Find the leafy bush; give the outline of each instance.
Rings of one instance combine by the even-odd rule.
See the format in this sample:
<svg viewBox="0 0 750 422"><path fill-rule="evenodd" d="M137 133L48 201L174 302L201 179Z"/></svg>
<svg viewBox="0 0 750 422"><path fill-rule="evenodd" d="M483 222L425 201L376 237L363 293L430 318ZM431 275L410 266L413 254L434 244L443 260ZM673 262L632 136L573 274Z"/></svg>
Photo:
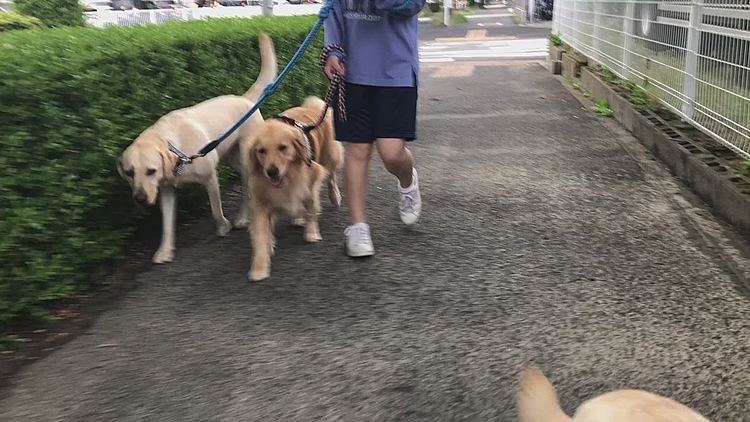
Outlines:
<svg viewBox="0 0 750 422"><path fill-rule="evenodd" d="M609 106L607 100L598 100L592 107L592 111L593 111L606 117L611 117L613 116L613 112Z"/></svg>
<svg viewBox="0 0 750 422"><path fill-rule="evenodd" d="M15 6L20 13L38 18L45 25L49 27L74 26L84 26L85 22L83 6L79 0L14 0Z"/></svg>
<svg viewBox="0 0 750 422"><path fill-rule="evenodd" d="M4 126L0 136L0 312L0 334L6 329L10 320L38 315L45 302L67 296L95 281L108 261L119 254L125 241L143 217L131 201L128 185L116 175L115 159L138 134L166 112L222 94L241 94L253 83L259 71L258 33L263 30L273 38L281 68L301 43L315 19L309 17L197 21L130 28L67 28L43 31L18 31L4 34L0 50L0 120ZM298 103L307 95L323 95L326 84L316 63L322 42L321 37L286 80L282 88L263 109L265 116Z"/></svg>
<svg viewBox="0 0 750 422"><path fill-rule="evenodd" d="M563 42L562 39L559 34L551 34L549 37L550 43L554 46L559 47L563 46Z"/></svg>
<svg viewBox="0 0 750 422"><path fill-rule="evenodd" d="M0 32L23 29L30 29L42 27L40 20L32 16L28 16L13 12L0 12Z"/></svg>

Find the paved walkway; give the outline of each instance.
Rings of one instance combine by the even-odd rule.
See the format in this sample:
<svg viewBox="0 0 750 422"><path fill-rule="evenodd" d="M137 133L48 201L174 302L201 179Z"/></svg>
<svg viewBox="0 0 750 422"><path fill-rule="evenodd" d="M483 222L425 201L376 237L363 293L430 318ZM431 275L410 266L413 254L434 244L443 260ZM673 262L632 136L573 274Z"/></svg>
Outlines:
<svg viewBox="0 0 750 422"><path fill-rule="evenodd" d="M39 362L25 368L2 393L0 419L11 421L401 421L513 421L516 373L526 361L542 366L561 391L563 405L569 410L594 394L621 387L644 388L682 400L717 421L743 421L750 412L750 301L729 261L747 266L718 223L629 137L609 121L584 110L564 87L536 63L518 60L425 65L421 98L420 140L414 145L425 197L424 221L412 231L397 223L394 180L376 163L371 186L370 214L378 256L355 262L344 257L340 246L346 213L325 208L321 227L324 243L306 245L299 230L281 226L272 279L252 285L245 280L249 259L248 236L240 231L225 239L213 238L209 219L197 229L206 236L195 244L178 246L176 262L139 275L139 286L98 319L89 330Z"/></svg>

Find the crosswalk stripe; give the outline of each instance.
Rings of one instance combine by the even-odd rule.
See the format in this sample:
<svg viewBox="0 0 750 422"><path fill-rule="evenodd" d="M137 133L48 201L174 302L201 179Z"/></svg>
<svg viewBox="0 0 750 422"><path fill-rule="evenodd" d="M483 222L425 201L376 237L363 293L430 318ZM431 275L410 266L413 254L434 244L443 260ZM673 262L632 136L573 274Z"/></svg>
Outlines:
<svg viewBox="0 0 750 422"><path fill-rule="evenodd" d="M421 45L419 55L420 61L424 63L432 63L451 62L457 60L482 59L538 59L546 57L548 53L548 42L547 38L493 40L485 38L467 38L462 41L440 42L426 42ZM482 32L474 32L473 37L481 36Z"/></svg>

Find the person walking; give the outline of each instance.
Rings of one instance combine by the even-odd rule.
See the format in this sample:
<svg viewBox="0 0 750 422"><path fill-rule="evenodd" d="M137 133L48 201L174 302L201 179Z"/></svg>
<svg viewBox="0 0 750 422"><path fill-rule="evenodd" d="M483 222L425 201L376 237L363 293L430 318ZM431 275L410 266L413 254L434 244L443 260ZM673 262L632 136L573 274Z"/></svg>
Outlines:
<svg viewBox="0 0 750 422"><path fill-rule="evenodd" d="M350 224L345 231L347 254L352 257L371 257L375 252L366 215L366 205L369 165L374 144L388 172L398 179L399 200L398 204L401 220L407 225L414 225L420 217L422 204L417 173L412 153L406 146L407 142L415 140L419 66L418 49L418 14L425 5L425 0L341 0L336 2L325 24L326 57L324 57L324 72L330 80L340 76L345 82L345 117L336 112L334 120L337 139L345 144L344 184L347 203L350 213Z"/></svg>

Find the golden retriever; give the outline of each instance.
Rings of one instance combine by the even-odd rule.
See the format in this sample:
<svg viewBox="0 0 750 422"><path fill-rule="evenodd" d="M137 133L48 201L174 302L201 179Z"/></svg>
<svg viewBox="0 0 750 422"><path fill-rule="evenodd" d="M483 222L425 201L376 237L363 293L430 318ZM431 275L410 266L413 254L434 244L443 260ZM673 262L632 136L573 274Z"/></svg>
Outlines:
<svg viewBox="0 0 750 422"><path fill-rule="evenodd" d="M252 281L262 280L270 276L271 257L275 246L273 229L276 215L286 214L305 226L304 239L309 242L322 241L318 224L320 190L324 181L328 181L329 198L336 207L340 206L341 196L336 179L336 172L343 160L343 148L335 138L331 110L327 113L321 124L306 134L304 130L294 125L295 122L301 125L310 124L319 119L326 105L320 98L308 97L302 106L290 109L283 114L287 119L268 119L242 145L242 156L246 172L249 176L251 221L250 233L252 246L252 262L248 277Z"/></svg>
<svg viewBox="0 0 750 422"><path fill-rule="evenodd" d="M691 409L673 400L641 390L618 390L598 396L582 404L577 410L573 418L566 415L560 407L556 390L542 372L536 369L525 369L522 374L520 391L518 397L519 418L521 422L709 422L709 420Z"/></svg>
<svg viewBox="0 0 750 422"><path fill-rule="evenodd" d="M119 173L131 186L133 197L140 204L153 205L159 200L162 216L162 234L161 243L152 260L155 264L173 261L175 238L175 221L176 203L175 188L184 183L200 183L207 189L213 218L216 222L218 235L225 236L233 226L223 215L217 167L220 159L226 159L233 168L242 173L244 168L239 157L239 142L250 135L263 121L260 111L256 112L235 132L210 153L175 171L179 162L178 157L168 149L168 141L187 156L197 153L204 146L221 135L255 104L266 86L275 79L277 72L276 57L272 41L266 34L259 34L261 69L255 84L242 96L226 95L213 98L193 106L168 113L139 135L117 160L116 166ZM243 175L243 205L235 222L235 227L247 227L249 223L247 212L247 177Z"/></svg>

